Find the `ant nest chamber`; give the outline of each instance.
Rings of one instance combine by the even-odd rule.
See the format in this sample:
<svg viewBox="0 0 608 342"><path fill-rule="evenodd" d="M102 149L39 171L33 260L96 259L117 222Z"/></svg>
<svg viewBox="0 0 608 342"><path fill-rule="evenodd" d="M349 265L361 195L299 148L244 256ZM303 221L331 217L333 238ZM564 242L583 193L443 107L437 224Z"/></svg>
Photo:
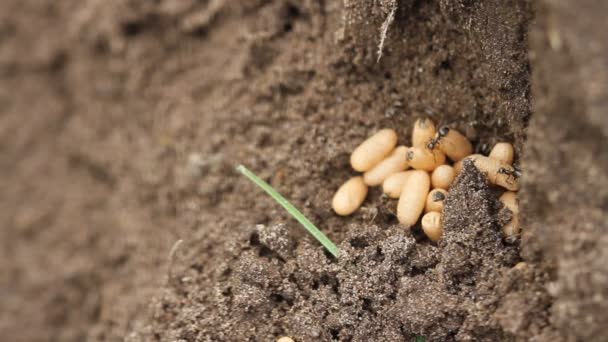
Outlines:
<svg viewBox="0 0 608 342"><path fill-rule="evenodd" d="M338 215L345 216L352 214L362 205L368 192L368 187L381 185L384 193L391 198L398 199L396 215L400 223L410 230L419 221L425 234L432 242L441 241L443 231L442 222L443 202L449 194L449 188L461 171L463 163L468 160L484 175L489 183L505 191L498 199L511 214L511 219L503 226L503 235L508 242L520 233L517 194L522 171L513 164L515 157L513 145L507 142L498 142L487 155L473 153L473 144L458 130L442 125L438 130L431 118L419 118L414 124L412 132L411 146L397 146L398 136L394 129L382 129L361 143L351 154L350 162L354 170L365 174L350 179L340 187L334 196L332 203L333 209Z"/></svg>

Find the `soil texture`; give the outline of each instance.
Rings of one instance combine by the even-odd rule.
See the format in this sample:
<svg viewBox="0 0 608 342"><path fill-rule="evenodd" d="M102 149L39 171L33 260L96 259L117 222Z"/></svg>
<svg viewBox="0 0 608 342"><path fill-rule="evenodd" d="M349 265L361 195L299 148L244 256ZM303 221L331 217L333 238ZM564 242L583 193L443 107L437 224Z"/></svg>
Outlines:
<svg viewBox="0 0 608 342"><path fill-rule="evenodd" d="M603 1L545 0L478 1L456 0L250 0L67 1L4 0L0 6L0 336L11 341L268 341L287 334L297 341L411 341L421 336L428 341L604 341L608 339L608 214L608 45L605 41L607 6ZM519 195L523 235L509 242L501 238L501 226L512 214L498 203L500 190L486 184L485 177L468 163L448 194L444 216L444 239L435 245L418 228L404 229L395 218L396 203L372 188L362 208L350 217L337 217L330 208L333 192L354 173L349 166L349 153L365 138L380 128L395 128L402 144L409 144L412 123L422 115L462 131L482 152L499 140L513 142L524 174ZM248 166L282 193L342 249L339 258L333 258L281 208L234 170L239 163Z"/></svg>

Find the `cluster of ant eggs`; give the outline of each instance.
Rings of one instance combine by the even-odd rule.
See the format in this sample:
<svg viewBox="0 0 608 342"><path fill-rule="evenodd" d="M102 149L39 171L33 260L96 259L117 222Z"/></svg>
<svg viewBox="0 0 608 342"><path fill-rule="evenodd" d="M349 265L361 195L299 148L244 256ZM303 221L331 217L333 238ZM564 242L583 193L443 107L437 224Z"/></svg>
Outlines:
<svg viewBox="0 0 608 342"><path fill-rule="evenodd" d="M414 226L422 216L421 225L424 232L430 240L435 242L441 239L443 232L442 216L443 204L450 186L462 168L463 161L469 159L487 177L489 182L507 190L499 199L513 214L513 218L503 228L504 235L508 238L519 234L518 207L516 192L519 188L520 171L512 165L514 158L514 149L510 143L502 142L495 145L488 156L473 153L473 145L463 134L446 126L437 129L433 121L424 117L415 122L412 134L412 147L398 146L398 135L393 129L382 129L360 144L351 154L350 162L353 169L364 174L351 178L342 185L333 197L332 206L337 214L343 216L350 215L360 207L366 198L369 186L382 186L383 192L390 198L398 199L397 216L400 223L408 227Z"/></svg>

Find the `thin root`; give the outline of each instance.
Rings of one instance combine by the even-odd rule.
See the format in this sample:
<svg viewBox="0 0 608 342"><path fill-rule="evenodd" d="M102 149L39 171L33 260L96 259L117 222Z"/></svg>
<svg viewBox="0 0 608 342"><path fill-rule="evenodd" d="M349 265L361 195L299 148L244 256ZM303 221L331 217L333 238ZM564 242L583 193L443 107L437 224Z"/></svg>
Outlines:
<svg viewBox="0 0 608 342"><path fill-rule="evenodd" d="M383 54L383 49L386 37L387 37L389 27L394 20L395 19L395 15L397 8L397 4L398 3L394 2L392 7L386 18L381 26L380 39L378 47L378 55L377 62L379 62Z"/></svg>
<svg viewBox="0 0 608 342"><path fill-rule="evenodd" d="M174 260L178 250L183 243L183 239L180 239L175 242L170 251L168 255L168 271L167 269L169 281L171 281L173 277L172 272L172 271Z"/></svg>

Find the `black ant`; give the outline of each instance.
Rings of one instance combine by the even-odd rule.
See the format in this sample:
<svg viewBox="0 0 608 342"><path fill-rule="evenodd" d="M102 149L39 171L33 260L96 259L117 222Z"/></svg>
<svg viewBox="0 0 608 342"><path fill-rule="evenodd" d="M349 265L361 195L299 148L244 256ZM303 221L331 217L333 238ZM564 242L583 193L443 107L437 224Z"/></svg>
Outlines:
<svg viewBox="0 0 608 342"><path fill-rule="evenodd" d="M511 179L510 184L513 180L518 179L522 176L522 172L521 169L514 165L513 169L502 167L499 168L497 172L498 173L504 174L508 176L507 180Z"/></svg>
<svg viewBox="0 0 608 342"><path fill-rule="evenodd" d="M450 128L446 126L442 126L438 131L436 137L432 138L429 142L426 147L430 150L434 150L437 145L442 141L440 140L449 134Z"/></svg>
<svg viewBox="0 0 608 342"><path fill-rule="evenodd" d="M435 202L437 202L445 200L445 196L442 192L438 191L437 191L432 194L432 200Z"/></svg>
<svg viewBox="0 0 608 342"><path fill-rule="evenodd" d="M490 145L487 143L481 143L476 146L475 151L476 154L488 155L491 149L490 150Z"/></svg>

